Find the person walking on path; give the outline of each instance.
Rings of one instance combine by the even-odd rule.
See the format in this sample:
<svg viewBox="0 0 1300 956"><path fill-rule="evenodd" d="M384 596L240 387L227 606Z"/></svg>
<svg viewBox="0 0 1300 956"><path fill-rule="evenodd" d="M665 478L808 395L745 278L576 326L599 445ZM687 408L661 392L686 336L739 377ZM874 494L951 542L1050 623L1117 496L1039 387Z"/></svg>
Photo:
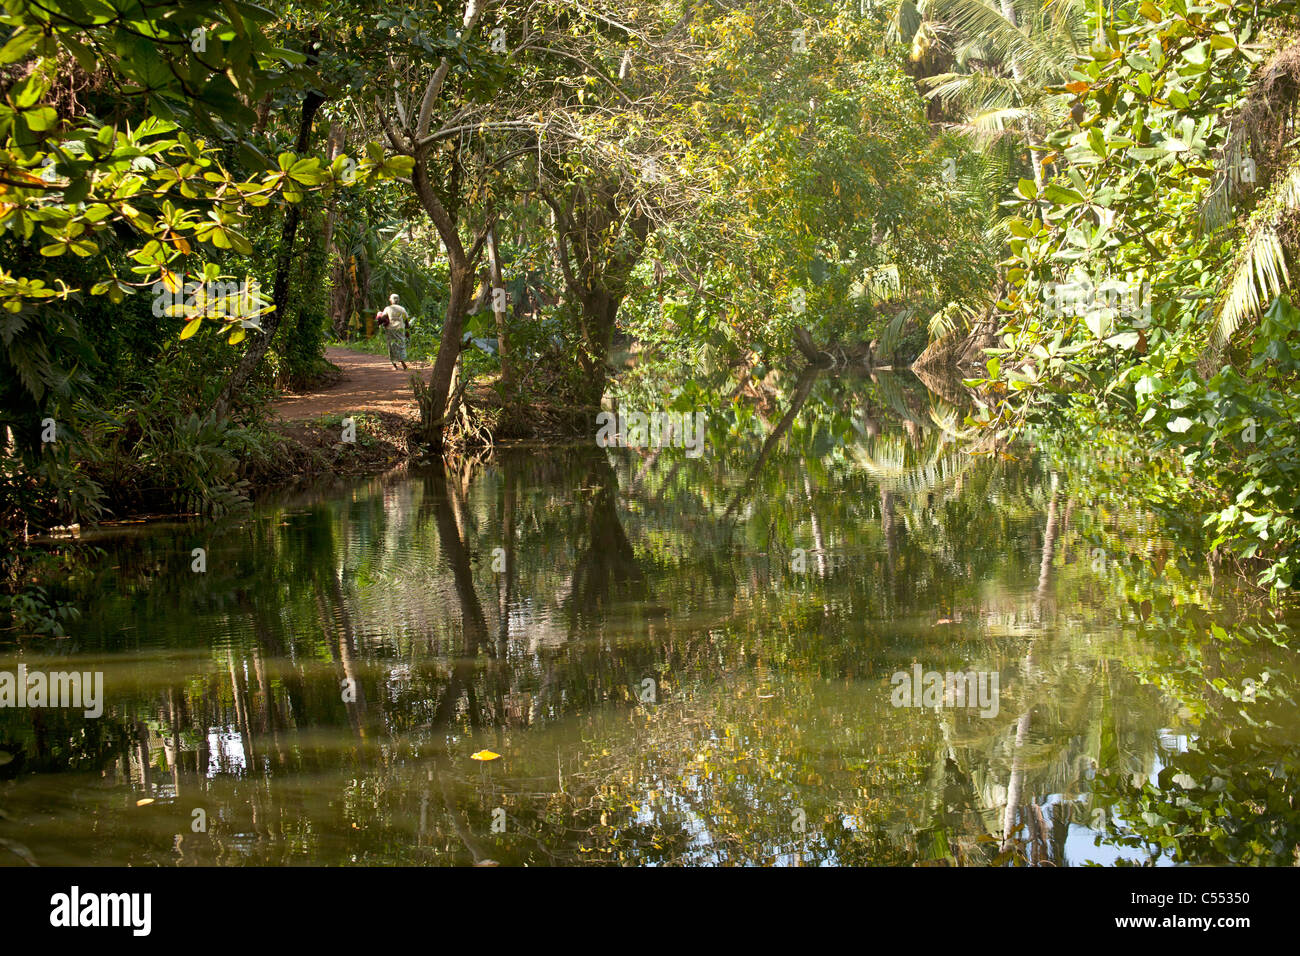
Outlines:
<svg viewBox="0 0 1300 956"><path fill-rule="evenodd" d="M408 368L406 359L407 335L410 319L409 314L405 308L399 304L399 296L395 293L389 296L390 305L381 312L385 320L384 325L388 346L390 359L395 370L400 360L403 371Z"/></svg>

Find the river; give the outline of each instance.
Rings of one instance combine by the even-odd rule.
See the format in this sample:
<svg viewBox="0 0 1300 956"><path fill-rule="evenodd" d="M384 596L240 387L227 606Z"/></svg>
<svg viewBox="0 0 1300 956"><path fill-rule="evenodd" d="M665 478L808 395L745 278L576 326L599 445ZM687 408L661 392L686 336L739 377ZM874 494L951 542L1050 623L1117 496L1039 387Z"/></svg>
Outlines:
<svg viewBox="0 0 1300 956"><path fill-rule="evenodd" d="M1294 862L1298 815L1269 795L1297 762L1292 627L1252 590L1218 575L1133 500L1091 492L1061 453L1030 445L981 450L951 405L910 383L883 385L877 381L817 383L774 441L780 415L712 414L705 450L568 447L499 449L487 460L327 483L262 498L248 511L215 523L177 521L110 527L91 536L103 553L94 570L58 584L81 611L65 637L0 642L0 670L103 674L102 716L71 708L0 708L0 834L43 865L346 864L464 865L669 864L1079 865L1093 863Z"/></svg>

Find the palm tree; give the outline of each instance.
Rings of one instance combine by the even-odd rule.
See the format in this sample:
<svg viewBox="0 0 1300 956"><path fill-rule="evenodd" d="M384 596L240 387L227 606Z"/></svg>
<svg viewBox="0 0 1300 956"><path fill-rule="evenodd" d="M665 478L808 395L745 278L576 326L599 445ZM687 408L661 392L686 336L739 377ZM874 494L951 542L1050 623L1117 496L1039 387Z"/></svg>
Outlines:
<svg viewBox="0 0 1300 956"><path fill-rule="evenodd" d="M1051 0L1041 5L1035 0L902 0L890 26L890 37L911 45L913 61L943 62L948 69L917 78L926 96L941 105L951 128L974 139L985 153L997 155L1011 167L1013 151L1028 147L1034 181L1042 188L1040 137L1062 121L1064 107L1045 88L1063 82L1074 58L1087 46L1090 14L1085 0ZM933 56L936 46L946 52L944 57ZM1099 3L1095 15L1099 22L1102 11Z"/></svg>
<svg viewBox="0 0 1300 956"><path fill-rule="evenodd" d="M1201 362L1202 373L1210 374L1222 349L1241 326L1258 320L1273 299L1292 284L1288 265L1300 251L1291 238L1289 224L1300 210L1300 163L1287 145L1278 146L1293 135L1293 90L1300 79L1300 42L1284 46L1260 69L1249 92L1228 123L1228 136L1219 158L1214 184L1201 210L1201 226L1207 233L1234 224L1233 212L1241 215L1253 206L1253 211L1241 227L1244 235L1221 306L1210 330L1210 346Z"/></svg>

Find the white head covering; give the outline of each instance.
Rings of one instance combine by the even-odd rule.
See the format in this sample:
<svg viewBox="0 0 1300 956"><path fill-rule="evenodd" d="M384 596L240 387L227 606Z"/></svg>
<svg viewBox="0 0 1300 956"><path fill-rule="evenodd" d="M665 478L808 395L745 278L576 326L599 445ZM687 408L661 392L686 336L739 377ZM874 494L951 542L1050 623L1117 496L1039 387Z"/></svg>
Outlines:
<svg viewBox="0 0 1300 956"><path fill-rule="evenodd" d="M390 303L394 304L398 303L399 298L398 294L394 293L389 296Z"/></svg>

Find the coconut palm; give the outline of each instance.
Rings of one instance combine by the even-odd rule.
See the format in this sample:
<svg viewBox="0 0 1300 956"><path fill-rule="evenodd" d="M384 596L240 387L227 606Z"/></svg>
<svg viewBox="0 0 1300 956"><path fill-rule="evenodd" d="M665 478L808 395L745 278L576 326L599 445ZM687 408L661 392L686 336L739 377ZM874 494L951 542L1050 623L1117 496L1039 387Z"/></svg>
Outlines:
<svg viewBox="0 0 1300 956"><path fill-rule="evenodd" d="M1041 5L1035 0L906 0L897 7L889 35L910 45L912 62L942 64L947 68L917 79L926 96L940 104L953 129L975 138L983 150L1011 162L1011 150L1029 147L1034 180L1041 186L1042 175L1037 146L1044 131L1058 126L1065 106L1045 89L1064 81L1072 60L1088 45L1090 14L1085 0L1051 0ZM1093 19L1100 20L1100 6ZM936 57L936 47L945 55Z"/></svg>
<svg viewBox="0 0 1300 956"><path fill-rule="evenodd" d="M1293 137L1294 89L1300 78L1300 43L1293 43L1279 50L1259 71L1244 102L1228 122L1228 136L1219 158L1215 181L1201 209L1201 226L1209 233L1233 224L1233 213L1254 207L1243 227L1244 236L1225 295L1210 332L1210 347L1202 363L1202 371L1209 373L1223 347L1241 326L1257 321L1273 299L1291 285L1288 257L1293 265L1297 251L1290 228L1300 210L1300 166L1286 141ZM1254 189L1258 177L1260 190Z"/></svg>

